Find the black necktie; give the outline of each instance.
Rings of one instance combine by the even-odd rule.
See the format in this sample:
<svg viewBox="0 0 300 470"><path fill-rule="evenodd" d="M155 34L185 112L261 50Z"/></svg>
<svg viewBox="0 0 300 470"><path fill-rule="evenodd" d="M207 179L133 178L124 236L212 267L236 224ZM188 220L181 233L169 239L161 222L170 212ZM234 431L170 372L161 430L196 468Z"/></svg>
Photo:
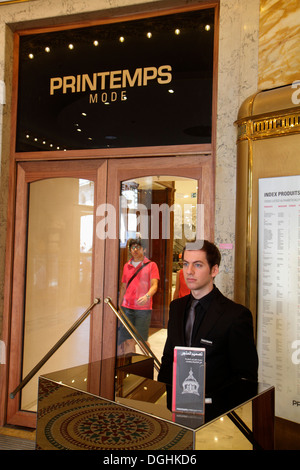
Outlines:
<svg viewBox="0 0 300 470"><path fill-rule="evenodd" d="M187 316L185 328L185 334L186 342L188 346L191 346L192 334L195 317L195 310L196 306L199 301L200 300L193 299Z"/></svg>

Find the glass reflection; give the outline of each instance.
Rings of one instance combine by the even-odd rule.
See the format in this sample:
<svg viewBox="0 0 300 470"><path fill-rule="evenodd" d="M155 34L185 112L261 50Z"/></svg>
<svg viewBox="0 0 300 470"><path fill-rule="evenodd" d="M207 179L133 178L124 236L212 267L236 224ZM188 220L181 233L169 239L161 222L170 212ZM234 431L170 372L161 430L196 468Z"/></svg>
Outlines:
<svg viewBox="0 0 300 470"><path fill-rule="evenodd" d="M53 178L30 183L26 285L23 357L23 377L25 377L29 372L73 324L91 302L91 279L93 232L94 182L73 178ZM39 372L39 374L87 362L89 358L89 317L84 322L49 360ZM23 388L21 408L25 410L35 411L36 403L37 375Z"/></svg>
<svg viewBox="0 0 300 470"><path fill-rule="evenodd" d="M119 283L120 287L119 306L124 310L128 304L124 300L122 289L126 289L127 277L123 275L128 266L128 261L133 267L136 256L135 244L130 248L130 239L142 239L142 247L137 247L141 256L136 261L142 262L148 259L157 265L159 274L158 290L152 295L151 291L151 282L147 287L147 292L140 292L139 279L144 279L147 265L132 282L134 286L130 292L139 297L149 293L152 298L151 320L149 330L148 342L156 357L160 360L165 342L168 319L169 304L176 294L176 284L180 268L181 254L186 241L193 240L196 236L198 207L197 200L198 189L196 180L180 177L158 176L152 176L129 180L122 182L121 189L119 269ZM125 342L121 331L123 326L119 325L118 338L118 355L134 351L141 352L132 339L129 345Z"/></svg>

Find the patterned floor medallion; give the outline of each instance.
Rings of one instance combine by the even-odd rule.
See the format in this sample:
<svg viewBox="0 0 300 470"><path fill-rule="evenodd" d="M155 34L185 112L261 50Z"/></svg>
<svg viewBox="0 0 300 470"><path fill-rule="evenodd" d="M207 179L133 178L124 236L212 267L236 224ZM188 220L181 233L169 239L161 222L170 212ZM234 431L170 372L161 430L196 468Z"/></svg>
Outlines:
<svg viewBox="0 0 300 470"><path fill-rule="evenodd" d="M153 417L121 406L94 396L54 384L42 384L43 393L39 403L37 435L37 449L69 450L140 450L159 449L164 450L173 449L182 450L191 448L192 437L190 432L179 427Z"/></svg>

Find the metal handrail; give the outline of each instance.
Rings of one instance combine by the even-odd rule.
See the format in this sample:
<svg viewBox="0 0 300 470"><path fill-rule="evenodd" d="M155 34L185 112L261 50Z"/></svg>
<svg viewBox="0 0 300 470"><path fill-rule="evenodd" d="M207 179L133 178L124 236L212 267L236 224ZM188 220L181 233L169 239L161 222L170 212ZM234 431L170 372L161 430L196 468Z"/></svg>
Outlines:
<svg viewBox="0 0 300 470"><path fill-rule="evenodd" d="M101 301L99 298L95 298L93 302L70 328L48 352L39 362L27 375L20 383L16 388L9 396L13 399L16 395L31 379L49 359L56 351L68 338L88 316L93 308Z"/></svg>
<svg viewBox="0 0 300 470"><path fill-rule="evenodd" d="M109 305L109 306L118 318L129 333L138 345L144 354L154 359L154 366L159 373L161 364L151 349L142 337L135 327L121 309L118 311L115 306L114 306L110 297L106 297L104 300L105 303Z"/></svg>

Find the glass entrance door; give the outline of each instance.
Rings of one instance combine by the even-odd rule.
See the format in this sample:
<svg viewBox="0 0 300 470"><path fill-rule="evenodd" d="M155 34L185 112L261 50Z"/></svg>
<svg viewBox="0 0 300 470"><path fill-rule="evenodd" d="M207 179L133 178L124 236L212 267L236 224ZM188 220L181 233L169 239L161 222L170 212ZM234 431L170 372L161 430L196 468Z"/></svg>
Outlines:
<svg viewBox="0 0 300 470"><path fill-rule="evenodd" d="M108 194L108 206L117 208L116 235L107 239L106 250L106 265L112 264L118 267L105 278L105 292L122 311L127 315L138 331L148 343L156 357L160 360L165 342L170 301L178 295L178 283L182 250L186 242L201 238L213 239L213 207L214 201L213 192L211 159L207 156L202 159L198 157L168 157L110 161L108 165L108 176L109 186L116 189ZM140 239L143 247L139 248L143 255L141 262L149 260L154 263L157 269L155 276L159 278L158 287L148 304L141 298L151 290L151 273L146 281L147 266L143 268L142 288L139 284L140 276L131 282L132 289L125 290L132 266L138 265L129 246L133 238L137 246ZM117 347L118 355L135 351L141 352L122 326L116 323L113 327L117 330ZM107 310L107 321L111 314ZM150 310L150 317L144 310Z"/></svg>
<svg viewBox="0 0 300 470"><path fill-rule="evenodd" d="M69 330L91 304L95 297L103 298L104 241L95 237L95 219L96 207L105 200L106 186L106 160L82 162L49 162L23 163L18 165L16 203L14 260L12 293L11 344L9 379L9 395L13 392L22 381ZM101 305L96 305L88 317L72 334L47 361L13 399L9 397L7 409L8 423L34 427L36 420L38 375L100 359L101 352L102 330Z"/></svg>
<svg viewBox="0 0 300 470"><path fill-rule="evenodd" d="M109 297L115 306L122 307L119 300L123 268L128 259L128 239L143 237L147 257L156 263L159 274L158 289L154 296L149 329L149 341L157 357L161 357L168 319L168 306L175 294L177 273L180 267L180 254L185 241L198 236L213 239L213 221L214 203L212 158L210 154L186 157L118 158L113 159L52 162L27 162L18 164L15 219L14 257L11 287L11 333L8 395L14 390L28 372L66 331L96 297L102 300L93 310L90 318L62 348L14 399L8 399L7 412L7 423L35 428L37 379L39 374L115 356L119 343L117 318L105 300ZM106 380L105 385L113 391L114 383Z"/></svg>
<svg viewBox="0 0 300 470"><path fill-rule="evenodd" d="M79 317L90 303L91 297L94 205L94 181L77 178L49 178L30 183L29 194L26 276L22 378L36 365L36 357L42 358ZM43 373L89 362L89 330L90 318L83 323L49 360L39 373ZM21 410L36 411L36 380L31 380L21 391Z"/></svg>
<svg viewBox="0 0 300 470"><path fill-rule="evenodd" d="M201 226L197 225L197 214L199 223L202 206L197 203L198 197L198 180L177 176L157 175L131 179L121 183L119 266L120 293L119 306L129 317L132 322L157 357L161 356L164 343L166 338L169 304L176 297L180 296L179 289L179 278L181 266L181 254L186 242L194 240L197 236L201 238ZM133 341L119 324L118 333L118 350L119 354L138 351ZM146 260L152 261L149 267L145 266L143 275L139 276L131 289L126 287L130 273L135 271L135 265L140 266ZM154 295L147 302L143 297L151 289L151 285L157 277L158 287Z"/></svg>

